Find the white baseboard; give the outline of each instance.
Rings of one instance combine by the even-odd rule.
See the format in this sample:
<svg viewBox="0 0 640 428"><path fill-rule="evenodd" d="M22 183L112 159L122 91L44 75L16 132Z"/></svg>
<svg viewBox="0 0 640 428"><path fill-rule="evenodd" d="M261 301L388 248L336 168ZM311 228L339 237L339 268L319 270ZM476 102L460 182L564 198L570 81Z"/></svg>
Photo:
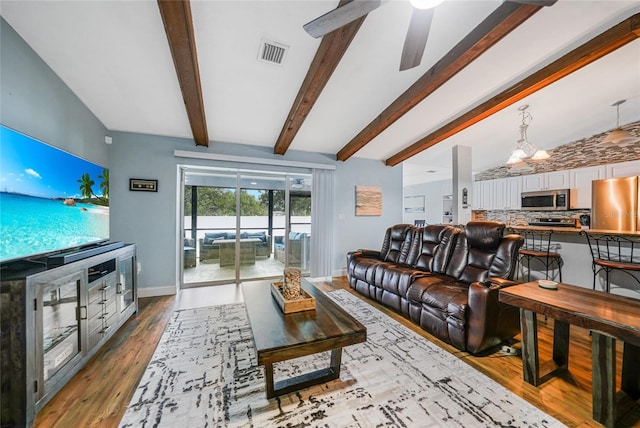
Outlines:
<svg viewBox="0 0 640 428"><path fill-rule="evenodd" d="M346 276L347 272L347 270L345 266L344 268L336 270L333 271L332 277L341 277Z"/></svg>
<svg viewBox="0 0 640 428"><path fill-rule="evenodd" d="M308 281L313 282L320 282L331 281L331 277L327 276L325 277L310 277L306 278Z"/></svg>
<svg viewBox="0 0 640 428"><path fill-rule="evenodd" d="M174 284L173 286L141 288L137 289L139 298L173 295L177 294L176 293L176 287Z"/></svg>

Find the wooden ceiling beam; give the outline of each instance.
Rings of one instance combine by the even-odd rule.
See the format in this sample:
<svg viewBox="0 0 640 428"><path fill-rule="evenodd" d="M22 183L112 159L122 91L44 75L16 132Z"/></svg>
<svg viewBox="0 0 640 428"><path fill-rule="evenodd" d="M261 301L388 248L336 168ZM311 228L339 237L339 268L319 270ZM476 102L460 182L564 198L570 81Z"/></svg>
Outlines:
<svg viewBox="0 0 640 428"><path fill-rule="evenodd" d="M393 102L355 137L337 153L336 159L343 162L352 156L406 113L445 83L500 40L528 19L543 7L539 5L521 4L505 1L421 77L408 89Z"/></svg>
<svg viewBox="0 0 640 428"><path fill-rule="evenodd" d="M181 90L188 118L196 145L208 146L208 136L199 70L192 18L189 0L157 0L159 7Z"/></svg>
<svg viewBox="0 0 640 428"><path fill-rule="evenodd" d="M640 14L636 14L597 36L545 67L534 73L478 106L460 116L432 133L387 159L384 163L388 166L394 166L425 150L503 109L519 101L537 91L590 64L640 37Z"/></svg>
<svg viewBox="0 0 640 428"><path fill-rule="evenodd" d="M314 105L359 29L366 15L324 36L314 57L289 113L274 148L274 153L284 155L290 146ZM341 0L338 7L350 2L348 0Z"/></svg>

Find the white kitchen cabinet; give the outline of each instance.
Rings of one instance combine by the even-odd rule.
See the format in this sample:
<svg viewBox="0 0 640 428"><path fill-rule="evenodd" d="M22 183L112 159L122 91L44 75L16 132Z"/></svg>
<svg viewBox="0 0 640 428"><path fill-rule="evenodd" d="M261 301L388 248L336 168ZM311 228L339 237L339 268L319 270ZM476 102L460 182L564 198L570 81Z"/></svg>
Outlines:
<svg viewBox="0 0 640 428"><path fill-rule="evenodd" d="M483 209L489 210L493 209L494 203L494 194L495 196L494 188L494 184L495 180L486 180L481 182L482 191L481 189L482 203Z"/></svg>
<svg viewBox="0 0 640 428"><path fill-rule="evenodd" d="M472 209L477 210L488 210L493 209L494 191L494 184L495 180L485 180L483 181L477 181L473 182L472 189L473 192L472 197Z"/></svg>
<svg viewBox="0 0 640 428"><path fill-rule="evenodd" d="M591 207L592 181L606 178L606 167L603 165L590 167L580 168L573 169L569 171L570 175L570 209L590 209Z"/></svg>
<svg viewBox="0 0 640 428"><path fill-rule="evenodd" d="M535 174L522 176L522 192L561 189L565 189L570 187L569 174L569 170L563 170L559 171L555 171L546 173Z"/></svg>
<svg viewBox="0 0 640 428"><path fill-rule="evenodd" d="M517 176L493 180L493 192L493 197L488 209L503 210L515 210L520 209L521 204L522 176Z"/></svg>
<svg viewBox="0 0 640 428"><path fill-rule="evenodd" d="M543 189L545 181L544 174L534 174L522 176L522 191L524 192L535 191L539 191Z"/></svg>
<svg viewBox="0 0 640 428"><path fill-rule="evenodd" d="M480 183L482 182L478 181L473 181L472 184L471 203L472 210L478 210L482 209L481 204L482 200L481 195L482 189Z"/></svg>
<svg viewBox="0 0 640 428"><path fill-rule="evenodd" d="M564 170L562 171L557 171L545 173L545 183L546 187L541 190L545 190L566 189L570 187L569 176L569 170Z"/></svg>
<svg viewBox="0 0 640 428"><path fill-rule="evenodd" d="M507 178L507 202L506 209L513 210L517 210L521 209L521 203L522 181L522 176L516 176Z"/></svg>
<svg viewBox="0 0 640 428"><path fill-rule="evenodd" d="M607 165L607 171L606 178L618 178L632 176L640 175L640 160L636 160L634 161L624 162Z"/></svg>
<svg viewBox="0 0 640 428"><path fill-rule="evenodd" d="M493 196L492 201L490 204L491 209L502 210L507 209L508 203L508 183L506 178L493 180Z"/></svg>

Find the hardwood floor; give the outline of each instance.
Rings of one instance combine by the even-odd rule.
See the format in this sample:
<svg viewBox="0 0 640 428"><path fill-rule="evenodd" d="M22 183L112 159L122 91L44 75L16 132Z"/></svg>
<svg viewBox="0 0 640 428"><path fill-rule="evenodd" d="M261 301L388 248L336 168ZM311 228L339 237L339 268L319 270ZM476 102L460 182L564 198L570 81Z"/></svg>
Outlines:
<svg viewBox="0 0 640 428"><path fill-rule="evenodd" d="M242 301L242 295L237 285L228 285L184 290L177 299L172 296L139 299L139 311L41 411L37 416L34 427L117 427L171 314L175 308L206 306ZM333 278L333 284L325 283L318 287L326 291L343 288L362 298L401 323L464 361L570 427L598 427L602 426L591 419L591 344L589 331L572 326L569 359L569 370L561 377L551 379L537 388L523 382L521 357L496 353L483 357L478 357L458 350L440 341L394 312L365 298L349 288L344 278ZM540 361L551 359L552 320L540 317L539 321ZM632 411L619 421L618 427L640 427L640 404L636 403ZM519 336L515 338L513 348L520 348ZM618 386L621 361L618 361Z"/></svg>

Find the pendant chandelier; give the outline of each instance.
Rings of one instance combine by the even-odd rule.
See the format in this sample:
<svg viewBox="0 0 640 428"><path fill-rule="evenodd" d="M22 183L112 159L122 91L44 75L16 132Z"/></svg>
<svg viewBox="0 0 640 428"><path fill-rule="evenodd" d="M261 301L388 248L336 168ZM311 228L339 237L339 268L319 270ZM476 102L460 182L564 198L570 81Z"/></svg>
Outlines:
<svg viewBox="0 0 640 428"><path fill-rule="evenodd" d="M520 164L520 162L524 162L524 159L541 160L549 158L551 156L544 150L538 149L534 144L528 141L527 134L527 130L532 120L532 117L530 113L526 111L530 105L524 104L517 109L521 112L522 117L522 121L519 127L520 134L520 138L517 142L516 147L509 158L506 163L510 165L516 164Z"/></svg>
<svg viewBox="0 0 640 428"><path fill-rule="evenodd" d="M625 147L635 143L640 139L633 136L627 131L621 129L619 123L620 114L619 113L620 105L627 101L625 100L620 100L612 104L612 106L616 107L617 115L616 128L609 133L605 139L598 144L598 146L603 147Z"/></svg>

